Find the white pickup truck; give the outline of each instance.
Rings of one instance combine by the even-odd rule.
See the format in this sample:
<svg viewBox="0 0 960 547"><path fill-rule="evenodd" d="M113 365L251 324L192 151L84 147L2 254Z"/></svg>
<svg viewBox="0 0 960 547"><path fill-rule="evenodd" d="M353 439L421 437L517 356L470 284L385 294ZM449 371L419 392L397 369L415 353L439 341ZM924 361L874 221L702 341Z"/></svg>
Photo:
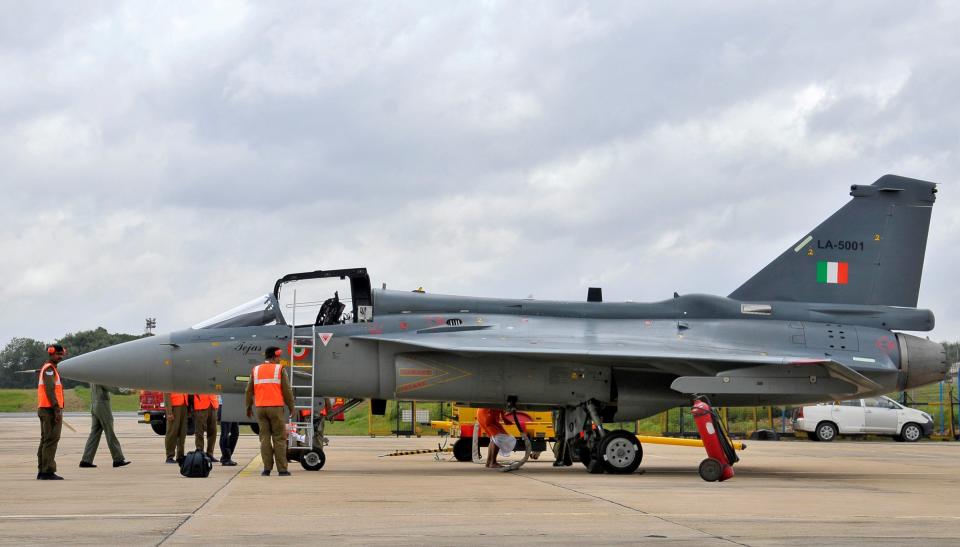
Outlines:
<svg viewBox="0 0 960 547"><path fill-rule="evenodd" d="M811 440L828 442L840 435L861 435L865 434L888 435L899 441L914 442L932 433L933 425L932 417L927 413L903 406L888 397L882 396L870 398L855 399L833 403L824 403L801 407L793 419L794 432L805 431Z"/></svg>

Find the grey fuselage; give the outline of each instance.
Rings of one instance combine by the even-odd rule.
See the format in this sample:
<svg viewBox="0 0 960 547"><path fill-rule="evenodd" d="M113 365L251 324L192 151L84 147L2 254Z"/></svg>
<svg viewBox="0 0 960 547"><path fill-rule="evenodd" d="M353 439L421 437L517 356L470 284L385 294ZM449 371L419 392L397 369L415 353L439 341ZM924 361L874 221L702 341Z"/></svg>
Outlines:
<svg viewBox="0 0 960 547"><path fill-rule="evenodd" d="M687 385L721 386L708 394L720 406L796 404L851 396L858 391L819 364L825 361L836 362L876 382L879 394L942 380L947 367L941 345L894 330L930 330L934 321L932 312L910 308L788 302L742 302L718 296L686 295L655 303L591 303L479 298L379 290L373 292L372 321L296 328L296 337L314 337L316 393L354 398L454 401L479 405L501 405L510 398L525 408L551 408L595 400L615 410L617 420L638 419L687 402L693 393L676 389L677 378L692 379ZM70 359L61 368L71 378L160 391L240 393L252 368L263 361L263 350L270 345L287 349L291 339L290 325L188 329L134 341ZM714 380L723 384L697 383L695 379Z"/></svg>

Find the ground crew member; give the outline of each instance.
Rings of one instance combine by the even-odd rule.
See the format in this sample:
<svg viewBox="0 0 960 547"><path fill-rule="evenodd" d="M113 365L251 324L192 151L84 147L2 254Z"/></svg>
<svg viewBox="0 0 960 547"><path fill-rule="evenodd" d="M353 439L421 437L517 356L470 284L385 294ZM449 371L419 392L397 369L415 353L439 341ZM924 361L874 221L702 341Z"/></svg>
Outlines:
<svg viewBox="0 0 960 547"><path fill-rule="evenodd" d="M53 344L47 347L48 359L41 367L38 380L38 414L41 424L41 438L37 453L38 461L37 480L64 480L56 472L55 455L61 434L63 415L64 398L60 375L57 369L57 364L62 361L65 355L65 350L61 344Z"/></svg>
<svg viewBox="0 0 960 547"><path fill-rule="evenodd" d="M223 408L221 399L221 405L218 409L218 419L220 422L220 439L219 444L221 452L221 464L224 466L236 466L238 463L231 459L237 445L239 434L239 422L222 421L221 413Z"/></svg>
<svg viewBox="0 0 960 547"><path fill-rule="evenodd" d="M499 468L504 467L497 462L497 458L502 450L504 456L509 456L516 444L516 439L507 434L502 424L504 411L500 409L492 409L482 408L478 409L476 417L477 421L490 440L488 448L488 454L486 462L486 468Z"/></svg>
<svg viewBox="0 0 960 547"><path fill-rule="evenodd" d="M125 460L119 441L114 433L113 424L113 418L109 391L105 386L90 383L91 407L91 428L79 466L83 468L93 468L97 466L93 462L102 433L105 437L113 460L113 467L122 467L132 462Z"/></svg>
<svg viewBox="0 0 960 547"><path fill-rule="evenodd" d="M184 393L164 393L164 407L167 421L165 439L166 463L171 464L178 464L183 462L184 456L188 417L188 395Z"/></svg>
<svg viewBox="0 0 960 547"><path fill-rule="evenodd" d="M246 416L253 418L253 405L256 406L261 452L264 468L261 475L269 476L275 462L280 476L288 476L286 450L286 416L284 406L288 408L291 416L295 411L294 398L287 375L279 363L282 352L278 347L270 347L265 350L265 362L253 368L246 390Z"/></svg>
<svg viewBox="0 0 960 547"><path fill-rule="evenodd" d="M217 411L219 404L217 395L201 394L194 394L194 418L196 449L205 451L213 462L218 462L213 453L213 448L216 443L217 433ZM204 433L206 433L206 449L204 450Z"/></svg>

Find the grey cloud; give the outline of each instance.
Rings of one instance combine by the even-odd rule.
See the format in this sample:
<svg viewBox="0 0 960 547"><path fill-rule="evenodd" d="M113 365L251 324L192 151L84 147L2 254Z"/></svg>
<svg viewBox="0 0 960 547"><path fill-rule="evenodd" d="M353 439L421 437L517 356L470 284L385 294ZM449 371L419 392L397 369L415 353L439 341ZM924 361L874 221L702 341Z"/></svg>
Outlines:
<svg viewBox="0 0 960 547"><path fill-rule="evenodd" d="M588 284L603 283L608 299L661 299L674 291L727 293L846 201L849 184L868 184L887 171L946 183L936 209L922 296L932 303L955 294L948 274L959 266L950 245L960 230L951 185L958 167L957 9L954 5L713 3L649 5L633 3L325 4L299 3L174 6L167 4L88 4L65 11L18 6L23 29L0 27L0 129L0 179L12 229L0 236L0 251L14 260L0 268L5 297L16 302L0 323L0 341L15 335L51 336L101 323L114 330L134 330L146 314L159 316L162 328L182 327L267 290L285 271L364 265L393 287L472 294L580 299ZM43 270L42 249L64 248L62 263ZM938 308L944 338L960 326ZM54 219L41 229L37 218Z"/></svg>

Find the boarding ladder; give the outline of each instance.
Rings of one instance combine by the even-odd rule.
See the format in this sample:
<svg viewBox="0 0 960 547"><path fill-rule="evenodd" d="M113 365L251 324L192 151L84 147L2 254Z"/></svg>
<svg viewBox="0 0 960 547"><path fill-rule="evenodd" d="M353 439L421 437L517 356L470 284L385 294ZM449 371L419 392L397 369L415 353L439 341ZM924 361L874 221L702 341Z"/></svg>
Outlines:
<svg viewBox="0 0 960 547"><path fill-rule="evenodd" d="M314 420L316 411L314 374L317 357L315 349L316 335L316 325L311 326L310 337L296 334L296 314L297 306L296 291L294 291L291 322L290 371L289 377L294 399L294 412L288 425L287 442L289 448L305 446L298 444L297 436L303 435L306 448L314 447L314 435L315 431ZM302 348L310 352L309 365L302 361L298 363L294 355ZM289 435L290 431L297 435Z"/></svg>

